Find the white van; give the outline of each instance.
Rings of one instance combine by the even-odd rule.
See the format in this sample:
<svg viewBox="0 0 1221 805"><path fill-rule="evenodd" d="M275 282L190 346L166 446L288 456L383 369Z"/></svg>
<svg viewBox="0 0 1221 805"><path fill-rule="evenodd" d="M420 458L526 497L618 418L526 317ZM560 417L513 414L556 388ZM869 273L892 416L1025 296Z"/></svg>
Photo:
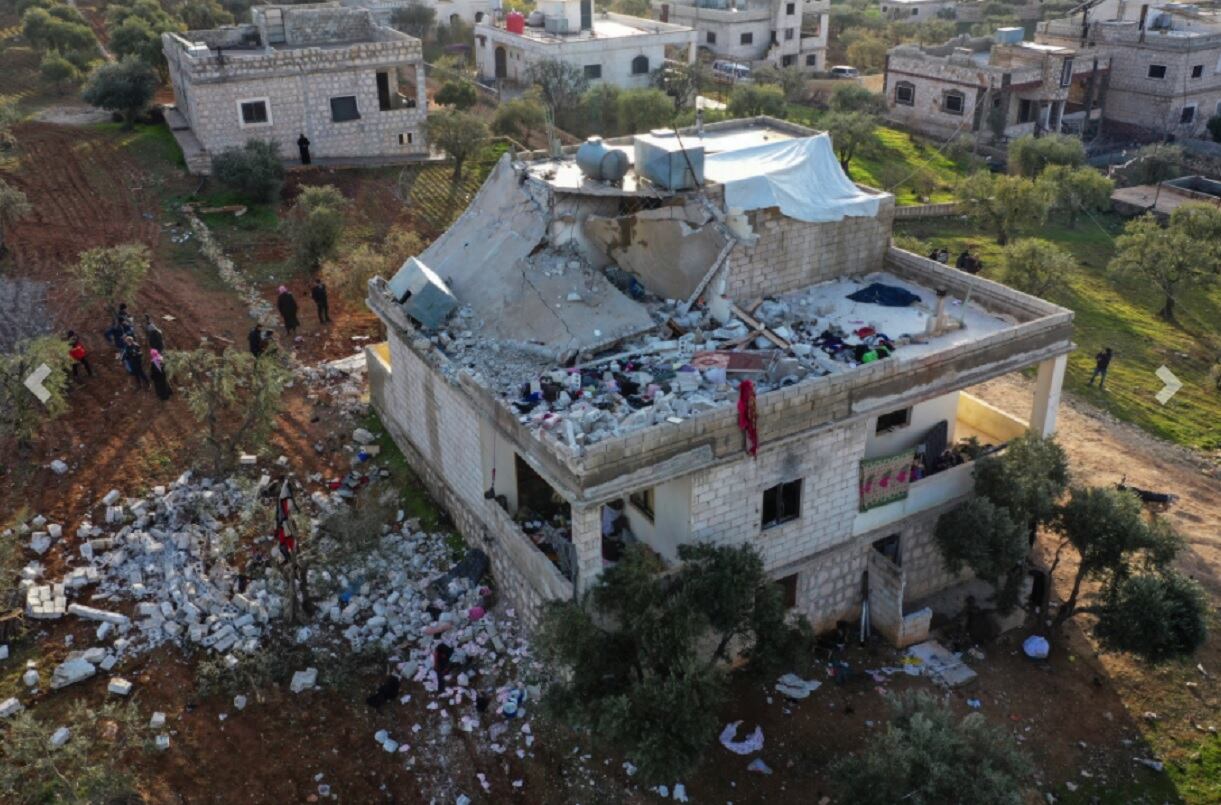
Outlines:
<svg viewBox="0 0 1221 805"><path fill-rule="evenodd" d="M832 67L829 72L832 77L837 78L855 78L859 77L859 71L855 67L844 65L838 65Z"/></svg>
<svg viewBox="0 0 1221 805"><path fill-rule="evenodd" d="M751 68L746 65L726 60L715 60L712 65L712 73L714 80L724 83L736 83L750 80Z"/></svg>

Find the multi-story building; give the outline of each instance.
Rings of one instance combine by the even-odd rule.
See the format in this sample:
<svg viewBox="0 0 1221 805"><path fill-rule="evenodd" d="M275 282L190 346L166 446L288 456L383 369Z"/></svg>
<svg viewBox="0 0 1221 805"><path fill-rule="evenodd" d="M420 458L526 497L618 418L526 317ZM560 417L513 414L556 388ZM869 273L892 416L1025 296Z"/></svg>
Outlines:
<svg viewBox="0 0 1221 805"><path fill-rule="evenodd" d="M1073 48L1021 41L1022 28L1005 28L992 37L957 37L939 46L899 45L887 54L884 88L889 118L909 130L941 139L957 137L989 141L1083 126L1086 120L1098 118L1108 61L1098 62L1093 55L1082 59Z"/></svg>
<svg viewBox="0 0 1221 805"><path fill-rule="evenodd" d="M1139 3L1122 0L1102 0L1084 5L1071 16L1038 24L1035 41L1072 48L1083 56L1109 60L1111 67L1103 101L1103 127L1108 134L1153 138L1199 136L1210 118L1221 113L1221 12L1183 3Z"/></svg>
<svg viewBox="0 0 1221 805"><path fill-rule="evenodd" d="M698 46L714 58L752 66L768 64L780 67L798 66L811 71L826 69L825 58L828 32L829 0L673 0L659 6L660 17L696 28Z"/></svg>
<svg viewBox="0 0 1221 805"><path fill-rule="evenodd" d="M959 0L881 0L880 9L883 16L891 20L905 22L922 22L938 18L955 19L954 9L959 5Z"/></svg>
<svg viewBox="0 0 1221 805"><path fill-rule="evenodd" d="M938 516L972 495L972 457L1027 431L1052 434L1072 330L1072 311L890 246L894 197L854 185L840 169L827 135L761 117L584 145L575 156L503 159L454 226L389 280L371 281L367 303L386 325L388 343L367 350L371 398L388 430L469 542L489 553L500 589L529 614L545 599L570 598L587 590L632 541L673 563L683 543L747 544L756 549L794 607L820 628L856 615L867 600L875 627L900 645L924 639L931 615L923 600L960 580L945 569L932 539ZM1026 368L1038 369L1031 420L1022 422L969 394L975 384Z"/></svg>
<svg viewBox="0 0 1221 805"><path fill-rule="evenodd" d="M531 66L546 61L561 61L579 69L590 82L605 82L626 88L649 87L652 72L661 67L669 55L688 62L695 56L695 32L689 27L618 14L595 11L593 0L540 0L537 9L528 16L508 15L487 20L475 26L475 60L480 77L487 81L505 81L524 84Z"/></svg>
<svg viewBox="0 0 1221 805"><path fill-rule="evenodd" d="M340 8L336 2L323 4L253 7L252 23L209 30L162 34L162 41L176 102L166 117L187 158L188 169L200 173L209 173L212 155L254 139L278 142L286 159L297 156L299 137L306 135L313 158L377 158L428 155L424 134L427 100L420 41L375 22L369 10Z"/></svg>

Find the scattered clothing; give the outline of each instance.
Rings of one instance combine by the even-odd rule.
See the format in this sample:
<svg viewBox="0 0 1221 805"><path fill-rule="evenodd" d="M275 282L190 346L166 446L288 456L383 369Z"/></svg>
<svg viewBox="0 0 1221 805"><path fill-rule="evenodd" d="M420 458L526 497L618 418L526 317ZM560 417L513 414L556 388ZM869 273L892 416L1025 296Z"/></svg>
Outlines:
<svg viewBox="0 0 1221 805"><path fill-rule="evenodd" d="M911 479L910 474L914 455L912 450L906 450L895 455L860 461L860 497L859 510L863 512L892 502L906 498Z"/></svg>
<svg viewBox="0 0 1221 805"><path fill-rule="evenodd" d="M757 411L754 386L753 382L749 380L742 380L739 385L738 412L738 423L745 436L746 444L746 452L753 457L757 454L758 443L757 420Z"/></svg>
<svg viewBox="0 0 1221 805"><path fill-rule="evenodd" d="M753 732L742 741L734 741L738 728L743 722L739 720L726 725L720 734L719 741L726 749L739 755L748 755L762 750L764 743L764 735L761 727L757 726Z"/></svg>
<svg viewBox="0 0 1221 805"><path fill-rule="evenodd" d="M1023 650L1027 657L1034 659L1045 659L1048 657L1050 648L1049 643L1046 638L1038 635L1032 635L1023 642Z"/></svg>
<svg viewBox="0 0 1221 805"><path fill-rule="evenodd" d="M920 297L913 293L903 288L876 282L847 296L852 301L877 304L889 307L906 307L920 301Z"/></svg>

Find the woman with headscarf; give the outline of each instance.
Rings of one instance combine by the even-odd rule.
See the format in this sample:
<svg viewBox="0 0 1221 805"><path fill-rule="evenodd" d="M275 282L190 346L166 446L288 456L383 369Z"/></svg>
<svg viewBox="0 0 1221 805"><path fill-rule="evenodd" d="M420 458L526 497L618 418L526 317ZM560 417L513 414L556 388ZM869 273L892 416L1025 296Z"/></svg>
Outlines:
<svg viewBox="0 0 1221 805"><path fill-rule="evenodd" d="M149 387L149 379L143 367L143 355L140 346L131 335L125 337L123 341L122 360L124 366L135 382L136 391L143 390Z"/></svg>
<svg viewBox="0 0 1221 805"><path fill-rule="evenodd" d="M281 285L278 289L277 307L282 317L287 333L291 336L299 326L298 315L298 308L295 299L286 286Z"/></svg>
<svg viewBox="0 0 1221 805"><path fill-rule="evenodd" d="M164 370L163 357L157 349L149 349L150 365L150 374L153 387L159 399L166 402L173 393Z"/></svg>

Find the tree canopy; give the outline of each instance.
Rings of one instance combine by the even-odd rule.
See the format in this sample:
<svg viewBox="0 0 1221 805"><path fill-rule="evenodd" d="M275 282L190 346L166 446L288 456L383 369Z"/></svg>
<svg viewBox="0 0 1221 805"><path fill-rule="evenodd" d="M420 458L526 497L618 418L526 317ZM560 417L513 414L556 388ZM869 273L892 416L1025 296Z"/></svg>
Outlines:
<svg viewBox="0 0 1221 805"><path fill-rule="evenodd" d="M463 168L467 160L478 153L489 140L489 131L487 125L479 118L469 113L452 110L445 110L428 115L426 123L427 134L431 144L445 151L454 163L452 180L455 185L461 181Z"/></svg>
<svg viewBox="0 0 1221 805"><path fill-rule="evenodd" d="M532 133L540 131L545 127L546 119L544 108L535 94L528 93L522 96L501 103L496 109L491 128L495 134L516 140L527 147L531 147L530 138Z"/></svg>
<svg viewBox="0 0 1221 805"><path fill-rule="evenodd" d="M1051 242L1036 238L1021 238L1005 246L1002 252L1001 265L1004 282L1014 288L1037 297L1045 298L1051 293L1066 286L1066 278L1074 272L1077 264L1074 256Z"/></svg>
<svg viewBox="0 0 1221 805"><path fill-rule="evenodd" d="M310 271L317 269L323 261L334 255L343 230L345 210L350 205L340 190L332 185L305 186L295 200L289 215L289 228L295 248L296 257L299 264Z"/></svg>
<svg viewBox="0 0 1221 805"><path fill-rule="evenodd" d="M993 233L999 245L1005 245L1021 231L1037 228L1045 222L1051 204L1051 200L1047 187L1025 177L998 175L985 171L979 171L963 179L959 184L957 192L960 208L976 225Z"/></svg>
<svg viewBox="0 0 1221 805"><path fill-rule="evenodd" d="M464 111L474 106L477 102L478 98L476 89L469 81L453 80L446 82L434 96L435 101L439 104L450 106L460 111Z"/></svg>
<svg viewBox="0 0 1221 805"><path fill-rule="evenodd" d="M90 300L103 301L107 304L122 302L131 303L146 279L150 266L150 252L143 243L131 243L110 247L99 247L81 253L78 262L69 269L83 296Z"/></svg>
<svg viewBox="0 0 1221 805"><path fill-rule="evenodd" d="M275 141L249 140L242 146L224 149L212 158L213 174L217 180L228 186L250 201L266 203L273 202L279 198L283 182L284 170L279 151L279 143Z"/></svg>
<svg viewBox="0 0 1221 805"><path fill-rule="evenodd" d="M1109 270L1115 274L1151 283L1163 294L1163 305L1158 315L1169 321L1174 321L1177 296L1189 288L1207 289L1216 285L1221 276L1221 236L1221 210L1206 204L1193 203L1180 206L1171 215L1168 224L1164 226L1150 213L1126 222L1123 233L1116 240L1116 252L1109 265Z"/></svg>
<svg viewBox="0 0 1221 805"><path fill-rule="evenodd" d="M22 342L9 352L0 352L0 437L15 439L20 447L27 448L41 425L62 415L68 408L66 395L70 362L67 343L53 335ZM36 398L25 385L26 379L43 363L51 369L42 384L49 394L45 402Z"/></svg>
<svg viewBox="0 0 1221 805"><path fill-rule="evenodd" d="M786 102L784 91L780 86L763 84L739 84L732 89L728 105L728 110L731 117L751 117L765 115L776 117L784 117Z"/></svg>
<svg viewBox="0 0 1221 805"><path fill-rule="evenodd" d="M103 64L91 74L81 96L88 104L122 114L125 128L130 129L138 116L153 98L158 82L156 75L150 66L139 59L129 56L118 62Z"/></svg>
<svg viewBox="0 0 1221 805"><path fill-rule="evenodd" d="M823 118L822 125L828 132L842 168L847 172L854 156L862 146L874 140L876 135L877 121L875 117L864 112L832 112Z"/></svg>
<svg viewBox="0 0 1221 805"><path fill-rule="evenodd" d="M1087 166L1077 167L1053 164L1045 168L1038 179L1048 187L1054 209L1067 217L1070 229L1076 227L1080 214L1108 210L1111 205L1111 195L1114 189L1114 182L1095 169Z"/></svg>
<svg viewBox="0 0 1221 805"><path fill-rule="evenodd" d="M1037 138L1032 135L1024 135L1012 141L1008 147L1008 161L1009 169L1012 174L1029 178L1036 178L1050 165L1077 167L1085 163L1085 151L1083 142L1080 138L1068 135L1056 134L1045 134Z"/></svg>
<svg viewBox="0 0 1221 805"><path fill-rule="evenodd" d="M650 781L672 780L694 765L718 727L718 709L725 699L725 664L731 645L742 649L754 668L769 671L798 655L808 641L808 629L787 625L780 589L767 577L759 556L750 546L680 545L681 567L666 575L660 558L641 546L629 547L618 564L604 571L583 606L573 602L554 603L545 613L538 641L545 656L568 671L548 692L547 704L560 717L590 728L596 736L624 750L639 765L642 776Z"/></svg>

